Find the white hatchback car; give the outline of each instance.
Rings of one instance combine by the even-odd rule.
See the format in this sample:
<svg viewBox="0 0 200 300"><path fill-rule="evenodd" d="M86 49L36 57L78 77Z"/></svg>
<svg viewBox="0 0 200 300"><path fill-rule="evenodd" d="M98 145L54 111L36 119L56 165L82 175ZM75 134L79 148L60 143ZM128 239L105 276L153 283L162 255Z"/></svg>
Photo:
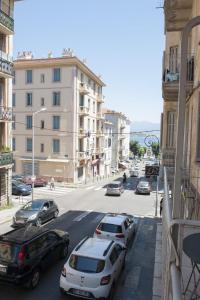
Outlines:
<svg viewBox="0 0 200 300"><path fill-rule="evenodd" d="M106 195L116 195L120 196L124 191L124 189L123 185L121 181L113 181L113 182L108 184L107 186Z"/></svg>
<svg viewBox="0 0 200 300"><path fill-rule="evenodd" d="M60 279L60 288L61 292L78 297L86 299L112 299L117 280L125 264L126 248L122 244L104 239L100 239L85 237L75 248L72 252L68 260L65 264L62 271Z"/></svg>
<svg viewBox="0 0 200 300"><path fill-rule="evenodd" d="M107 214L101 221L97 227L94 234L95 237L113 240L118 241L124 244L124 245L128 245L130 241L135 233L136 229L136 223L133 216L132 215L124 214Z"/></svg>

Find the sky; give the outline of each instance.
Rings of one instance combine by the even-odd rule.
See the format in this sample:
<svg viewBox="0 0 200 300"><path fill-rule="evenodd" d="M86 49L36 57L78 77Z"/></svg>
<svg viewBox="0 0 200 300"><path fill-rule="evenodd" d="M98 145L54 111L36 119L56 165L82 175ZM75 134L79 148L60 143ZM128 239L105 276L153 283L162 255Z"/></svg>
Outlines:
<svg viewBox="0 0 200 300"><path fill-rule="evenodd" d="M155 9L161 1L155 0L70 0L23 0L15 4L15 20L14 53L15 59L19 51L32 51L35 58L46 57L51 50L55 57L61 56L63 48L72 48L76 56L81 60L86 58L88 67L99 76L100 73L106 85L103 92L105 96L105 107L124 113L133 121L147 121L159 124L162 107L161 79L162 75L162 55L164 47L164 40L163 9Z"/></svg>

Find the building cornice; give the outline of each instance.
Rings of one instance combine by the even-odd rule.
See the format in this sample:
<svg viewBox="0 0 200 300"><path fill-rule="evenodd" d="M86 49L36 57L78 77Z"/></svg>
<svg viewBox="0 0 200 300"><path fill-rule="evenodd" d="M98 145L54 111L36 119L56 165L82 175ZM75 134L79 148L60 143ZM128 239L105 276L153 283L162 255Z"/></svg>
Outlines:
<svg viewBox="0 0 200 300"><path fill-rule="evenodd" d="M75 56L73 57L57 57L53 58L25 59L20 59L14 60L14 69L17 70L31 68L43 68L69 66L76 66L89 77L102 86L105 86L105 83L89 68Z"/></svg>

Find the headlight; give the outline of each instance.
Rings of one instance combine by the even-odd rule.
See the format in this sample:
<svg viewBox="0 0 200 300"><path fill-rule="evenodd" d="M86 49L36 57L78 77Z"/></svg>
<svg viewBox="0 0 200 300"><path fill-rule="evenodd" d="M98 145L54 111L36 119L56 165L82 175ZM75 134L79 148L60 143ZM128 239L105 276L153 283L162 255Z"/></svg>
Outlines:
<svg viewBox="0 0 200 300"><path fill-rule="evenodd" d="M31 215L28 219L29 220L35 220L33 219L37 218L37 214L35 214Z"/></svg>

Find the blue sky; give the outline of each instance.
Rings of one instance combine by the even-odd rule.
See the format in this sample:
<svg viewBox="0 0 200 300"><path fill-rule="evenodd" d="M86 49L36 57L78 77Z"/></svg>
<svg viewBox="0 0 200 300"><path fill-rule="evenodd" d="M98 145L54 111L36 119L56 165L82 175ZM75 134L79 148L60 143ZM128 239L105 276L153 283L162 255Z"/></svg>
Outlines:
<svg viewBox="0 0 200 300"><path fill-rule="evenodd" d="M31 50L36 58L47 57L48 52L52 51L54 56L61 55L63 48L72 48L77 56L81 59L86 58L88 66L97 74L101 74L106 86L104 93L106 100L105 106L124 113L133 121L143 121L160 122L160 114L162 110L161 78L162 68L162 55L164 42L163 9L155 9L159 1L155 0L70 0L58 0L54 1L46 0L25 0L15 4L15 25L14 48L14 57L16 57L18 51Z"/></svg>

